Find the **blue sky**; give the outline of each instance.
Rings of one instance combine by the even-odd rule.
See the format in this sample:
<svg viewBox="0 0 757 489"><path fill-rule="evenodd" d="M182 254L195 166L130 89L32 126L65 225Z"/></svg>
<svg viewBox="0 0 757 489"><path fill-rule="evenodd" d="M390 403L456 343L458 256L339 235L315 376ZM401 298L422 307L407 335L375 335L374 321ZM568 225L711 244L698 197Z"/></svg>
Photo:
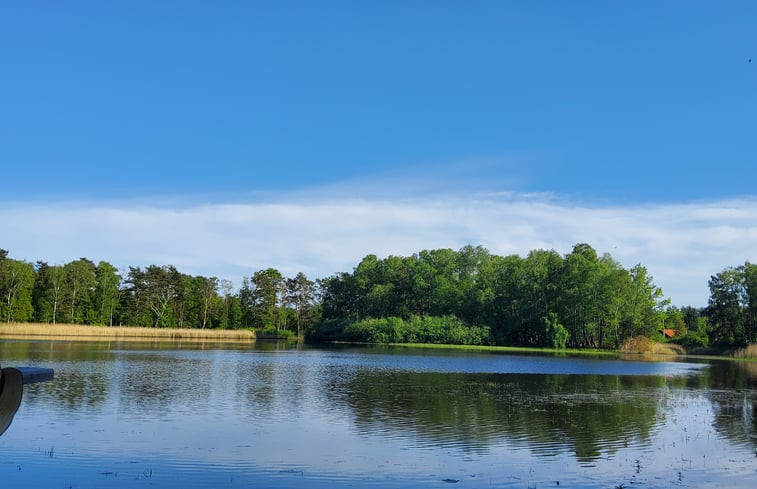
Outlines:
<svg viewBox="0 0 757 489"><path fill-rule="evenodd" d="M396 1L209 2L177 1L47 2L31 0L0 5L0 223L5 226L0 245L23 259L69 260L84 255L132 264L186 261L184 269L238 277L256 266L305 267L317 276L348 268L366 253L413 253L411 246L456 246L478 240L494 251L524 253L536 244L568 251L575 241L607 241L607 250L628 266L642 261L657 278L654 254L669 254L654 240L632 245L613 225L582 230L582 217L567 234L544 222L531 231L538 239L509 242L482 229L460 231L460 222L440 223L449 211L431 219L440 226L426 235L415 225L405 229L378 226L361 232L401 233L406 249L372 238L340 253L342 261L326 261L297 230L306 224L266 228L300 245L251 258L265 244L263 237L210 262L213 254L181 258L186 242L158 250L158 243L118 252L107 239L97 248L61 231L43 235L18 219L52 220L66 229L80 229L73 219L100 208L115 212L170 213L156 229L170 228L171 217L227 205L247 206L246 217L268 204L303 209L373 205L372 217L389 203L404 202L400 215L453 203L477 216L482 205L517 205L518 210L555 206L580 217L579 209L619 216L636 209L639 225L656 217L643 213L654 207L662 217L695 206L735 209L740 220L707 214L681 231L706 229L708 250L722 258L702 264L697 292L679 292L679 302L705 302L707 275L755 257L757 225L752 215L757 177L757 39L755 2L610 2ZM682 221L660 221L660 230L639 229L639 237L675 231ZM231 222L216 235L198 228L192 236L230 236L241 231ZM507 230L514 207L487 226ZM133 227L117 229L121 239L141 232L138 216Z"/></svg>

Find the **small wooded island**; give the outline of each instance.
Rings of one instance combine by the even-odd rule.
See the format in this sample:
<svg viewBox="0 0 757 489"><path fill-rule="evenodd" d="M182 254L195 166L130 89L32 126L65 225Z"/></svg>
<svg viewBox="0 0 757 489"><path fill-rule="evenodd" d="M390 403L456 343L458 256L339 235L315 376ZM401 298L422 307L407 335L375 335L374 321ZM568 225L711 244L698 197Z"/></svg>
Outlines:
<svg viewBox="0 0 757 489"><path fill-rule="evenodd" d="M250 329L277 337L300 336L310 341L344 341L378 343L420 343L590 349L617 349L631 338L646 337L691 349L712 346L723 348L745 347L757 341L757 265L749 264L728 268L711 277L709 284L711 296L707 308L673 307L642 264L626 270L608 252L600 256L590 245L581 243L564 256L553 250L532 250L526 257L493 255L482 247L467 246L457 251L449 249L425 250L406 257L392 256L382 259L368 255L351 271L312 281L301 272L289 279L271 267L244 278L237 291L229 280L183 274L172 265L129 267L124 276L105 260L96 264L85 257L60 266L12 259L5 250L0 250L0 318L6 322L40 322L52 326L61 323L112 326L149 326L153 328L194 328L224 330Z"/></svg>

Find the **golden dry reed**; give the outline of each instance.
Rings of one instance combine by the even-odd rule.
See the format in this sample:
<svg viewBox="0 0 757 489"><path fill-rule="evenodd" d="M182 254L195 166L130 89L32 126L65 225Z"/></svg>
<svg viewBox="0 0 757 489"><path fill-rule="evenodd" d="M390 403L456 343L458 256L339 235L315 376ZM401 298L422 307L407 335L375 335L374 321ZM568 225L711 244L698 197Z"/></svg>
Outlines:
<svg viewBox="0 0 757 489"><path fill-rule="evenodd" d="M686 353L684 348L681 346L676 344L655 342L644 336L635 336L627 339L619 350L624 353L633 354L671 355L683 355Z"/></svg>
<svg viewBox="0 0 757 489"><path fill-rule="evenodd" d="M757 344L753 343L737 350L732 354L733 357L738 358L757 358Z"/></svg>
<svg viewBox="0 0 757 489"><path fill-rule="evenodd" d="M134 339L154 338L163 339L199 339L252 340L256 339L255 332L248 330L225 330L154 328L140 327L114 327L66 324L22 323L0 323L0 337L34 337L38 336L51 337L74 337Z"/></svg>

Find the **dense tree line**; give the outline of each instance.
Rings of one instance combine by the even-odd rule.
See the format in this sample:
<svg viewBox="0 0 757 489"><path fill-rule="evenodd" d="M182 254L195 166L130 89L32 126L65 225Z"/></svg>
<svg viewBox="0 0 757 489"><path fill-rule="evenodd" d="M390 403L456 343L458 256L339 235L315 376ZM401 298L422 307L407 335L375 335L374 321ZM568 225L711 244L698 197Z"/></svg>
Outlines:
<svg viewBox="0 0 757 489"><path fill-rule="evenodd" d="M687 347L713 346L719 348L743 347L751 343L757 343L757 265L746 262L743 266L728 267L711 277L708 283L710 294L707 306L702 308L685 307L681 309L671 306L660 314L661 326L675 330L677 334L671 341Z"/></svg>
<svg viewBox="0 0 757 489"><path fill-rule="evenodd" d="M53 265L40 261L34 264L9 258L6 250L0 250L0 317L4 322L33 321L52 324L63 323L190 328L215 328L228 329L253 328L283 335L288 331L299 334L318 317L314 283L301 273L292 278L285 278L275 269L262 270L243 280L241 288L235 294L232 282L215 277L193 276L179 272L173 265L138 267L130 267L123 276L116 267L104 261L96 263L84 258L61 265Z"/></svg>
<svg viewBox="0 0 757 489"><path fill-rule="evenodd" d="M741 346L757 341L757 266L750 264L728 268L709 279L711 296L707 308L671 307L643 265L625 269L608 254L600 255L588 244L578 244L565 256L551 250L534 250L525 257L493 255L481 247L467 246L458 251L447 249L425 250L407 257L390 256L383 259L368 254L353 270L312 282L302 272L289 279L273 268L260 270L243 279L237 291L229 280L183 274L172 265L132 267L122 273L106 261L96 263L84 258L61 265L15 260L0 249L0 320L111 325L237 329L252 328L278 334L305 334L312 341L333 340L377 342L418 342L592 348L615 348L628 338L640 335L662 339L662 328L676 329L675 341L688 346Z"/></svg>
<svg viewBox="0 0 757 489"><path fill-rule="evenodd" d="M746 262L743 266L729 267L717 274L712 276L709 281L710 297L708 305L702 312L709 324L709 333L714 343L721 345L745 346L749 343L757 343L757 265Z"/></svg>
<svg viewBox="0 0 757 489"><path fill-rule="evenodd" d="M394 321L394 330L400 331L416 317L448 318L461 321L470 328L485 328L488 332L485 342L502 345L596 348L615 347L631 335L652 335L657 329L657 318L663 307L662 291L654 284L646 269L639 264L628 271L608 254L601 256L588 244L578 244L564 257L554 251L536 250L523 257L513 255L504 257L491 254L483 248L468 246L456 252L448 249L423 251L408 257L391 256L382 260L373 255L366 256L352 273L344 273L324 279L321 324L311 332L312 337L360 339L361 335L355 325L364 324L362 337L369 338L392 331L386 322L366 322L367 319L398 318L401 322Z"/></svg>

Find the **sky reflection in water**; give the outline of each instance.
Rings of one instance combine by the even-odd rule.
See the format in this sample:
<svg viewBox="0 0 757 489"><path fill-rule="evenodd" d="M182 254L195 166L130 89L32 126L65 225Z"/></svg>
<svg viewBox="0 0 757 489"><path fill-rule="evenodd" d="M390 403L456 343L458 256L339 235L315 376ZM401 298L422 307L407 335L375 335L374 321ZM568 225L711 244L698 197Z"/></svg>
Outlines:
<svg viewBox="0 0 757 489"><path fill-rule="evenodd" d="M0 441L0 479L5 487L260 487L325 487L367 485L386 487L444 487L455 479L458 487L557 487L612 487L637 481L651 487L719 485L726 487L750 487L757 470L756 365L736 363L636 362L591 358L508 355L470 352L372 348L293 349L289 347L173 344L14 342L0 342L3 363L55 367L56 381L27 386L16 419Z"/></svg>

